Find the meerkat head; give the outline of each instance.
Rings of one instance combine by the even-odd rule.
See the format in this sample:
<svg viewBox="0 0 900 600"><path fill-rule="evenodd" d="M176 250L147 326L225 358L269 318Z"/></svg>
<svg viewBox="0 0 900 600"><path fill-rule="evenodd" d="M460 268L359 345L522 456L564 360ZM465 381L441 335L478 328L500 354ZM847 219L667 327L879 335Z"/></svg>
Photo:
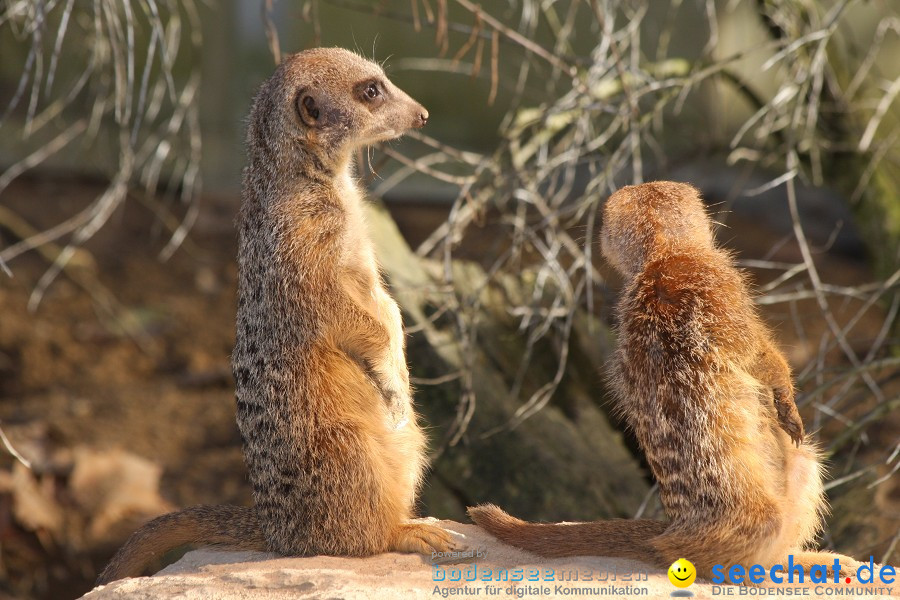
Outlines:
<svg viewBox="0 0 900 600"><path fill-rule="evenodd" d="M712 248L714 244L711 223L697 189L687 184L661 181L625 187L615 192L607 201L603 210L603 222L600 236L602 252L611 265L626 277L631 278L639 273L647 261L651 260L661 252L670 252L692 248Z"/></svg>
<svg viewBox="0 0 900 600"><path fill-rule="evenodd" d="M338 48L315 48L287 56L257 96L250 118L250 139L278 139L283 143L276 151L289 153L298 146L330 164L345 162L356 148L381 141L397 138L411 129L424 126L428 118L428 111L389 80L380 66L352 52Z"/></svg>

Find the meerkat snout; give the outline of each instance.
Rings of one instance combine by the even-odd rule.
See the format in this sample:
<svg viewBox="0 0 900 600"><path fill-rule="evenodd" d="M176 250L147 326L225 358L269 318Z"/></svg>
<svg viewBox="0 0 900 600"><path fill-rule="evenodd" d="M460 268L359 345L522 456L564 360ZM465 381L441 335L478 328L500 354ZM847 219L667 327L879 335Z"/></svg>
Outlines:
<svg viewBox="0 0 900 600"><path fill-rule="evenodd" d="M362 95L364 105L368 108L371 119L367 124L365 137L367 142L376 141L383 141L399 137L410 129L419 129L426 125L429 114L425 108L402 90L383 77L380 81L369 83Z"/></svg>

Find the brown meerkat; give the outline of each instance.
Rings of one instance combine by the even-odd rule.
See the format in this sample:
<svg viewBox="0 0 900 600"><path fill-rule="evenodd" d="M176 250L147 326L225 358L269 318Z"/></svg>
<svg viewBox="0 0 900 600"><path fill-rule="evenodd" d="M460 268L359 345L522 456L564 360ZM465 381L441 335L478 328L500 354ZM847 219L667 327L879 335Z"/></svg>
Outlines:
<svg viewBox="0 0 900 600"><path fill-rule="evenodd" d="M288 56L256 95L247 125L248 164L244 171L242 202L239 220L239 269L236 343L232 360L236 385L237 417L255 503L253 508L230 506L194 507L157 518L138 530L101 573L98 583L139 574L146 563L180 544L217 544L296 555L364 556L389 551L429 553L453 548L449 533L435 526L409 522L425 466L425 439L413 412L400 310L385 288L363 217L363 195L353 176L351 156L360 147L395 138L426 123L428 111L389 81L379 66L351 52L336 48L319 48Z"/></svg>
<svg viewBox="0 0 900 600"><path fill-rule="evenodd" d="M845 568L860 564L846 556L808 551L820 527L825 506L819 453L804 437L803 426L795 406L790 368L754 307L745 275L735 267L731 254L715 245L712 224L696 188L681 183L657 182L623 188L612 195L605 206L601 237L602 252L611 265L624 276L625 286L617 306L618 342L610 376L619 409L634 432L659 486L659 496L669 521L617 519L576 524L540 524L521 521L490 504L468 510L474 522L505 542L547 557L589 555L634 558L665 568L682 556L691 561L701 576L709 577L714 564L783 565L791 554L795 565L832 565L837 557Z"/></svg>

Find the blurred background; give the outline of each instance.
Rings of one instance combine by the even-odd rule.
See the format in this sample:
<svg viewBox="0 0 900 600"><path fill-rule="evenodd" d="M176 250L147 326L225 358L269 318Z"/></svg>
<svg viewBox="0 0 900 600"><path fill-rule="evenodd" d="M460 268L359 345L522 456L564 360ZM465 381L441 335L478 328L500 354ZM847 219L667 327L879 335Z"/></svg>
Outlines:
<svg viewBox="0 0 900 600"><path fill-rule="evenodd" d="M718 223L717 237L752 275L760 308L794 366L800 412L828 457L830 514L821 546L878 562L900 563L900 327L900 5L894 0L482 0L221 0L0 0L0 456L0 597L67 598L85 593L108 557L141 522L163 512L194 503L251 503L237 432L229 360L234 334L237 212L244 155L244 122L253 94L282 54L318 45L342 46L383 63L391 79L429 109L427 128L358 156L357 172L373 199L369 218L387 279L404 312L417 404L430 431L432 466L421 500L421 514L462 520L466 506L491 500L523 518L553 520L662 515L652 479L637 445L610 403L603 372L615 342L611 310L621 283L598 255L599 208L611 192L625 184L661 179L688 181L701 188Z"/></svg>

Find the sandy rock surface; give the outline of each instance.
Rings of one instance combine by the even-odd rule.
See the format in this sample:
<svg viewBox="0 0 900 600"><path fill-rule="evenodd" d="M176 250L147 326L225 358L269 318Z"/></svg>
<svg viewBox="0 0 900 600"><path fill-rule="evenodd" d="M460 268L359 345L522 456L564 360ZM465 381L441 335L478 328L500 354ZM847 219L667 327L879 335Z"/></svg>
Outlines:
<svg viewBox="0 0 900 600"><path fill-rule="evenodd" d="M669 581L665 572L640 562L621 559L583 557L567 559L543 559L500 543L473 525L429 519L454 533L459 541L481 555L473 561L467 557L446 560L436 566L429 557L391 553L362 559L329 557L284 558L265 553L200 550L189 553L154 576L121 580L94 590L84 596L85 600L138 600L164 598L191 600L234 600L255 599L274 600L303 598L360 600L448 598L514 598L521 599L618 598L668 598L676 589ZM750 588L739 586L720 586L698 581L688 588L695 598L819 598L886 597L886 586L851 595L846 594L857 584L822 586L818 584L795 584L791 593L773 588ZM522 581L485 581L487 570L508 569L511 580L521 568ZM889 594L900 598L900 584L893 583ZM576 571L579 575L579 581L560 580Z"/></svg>

